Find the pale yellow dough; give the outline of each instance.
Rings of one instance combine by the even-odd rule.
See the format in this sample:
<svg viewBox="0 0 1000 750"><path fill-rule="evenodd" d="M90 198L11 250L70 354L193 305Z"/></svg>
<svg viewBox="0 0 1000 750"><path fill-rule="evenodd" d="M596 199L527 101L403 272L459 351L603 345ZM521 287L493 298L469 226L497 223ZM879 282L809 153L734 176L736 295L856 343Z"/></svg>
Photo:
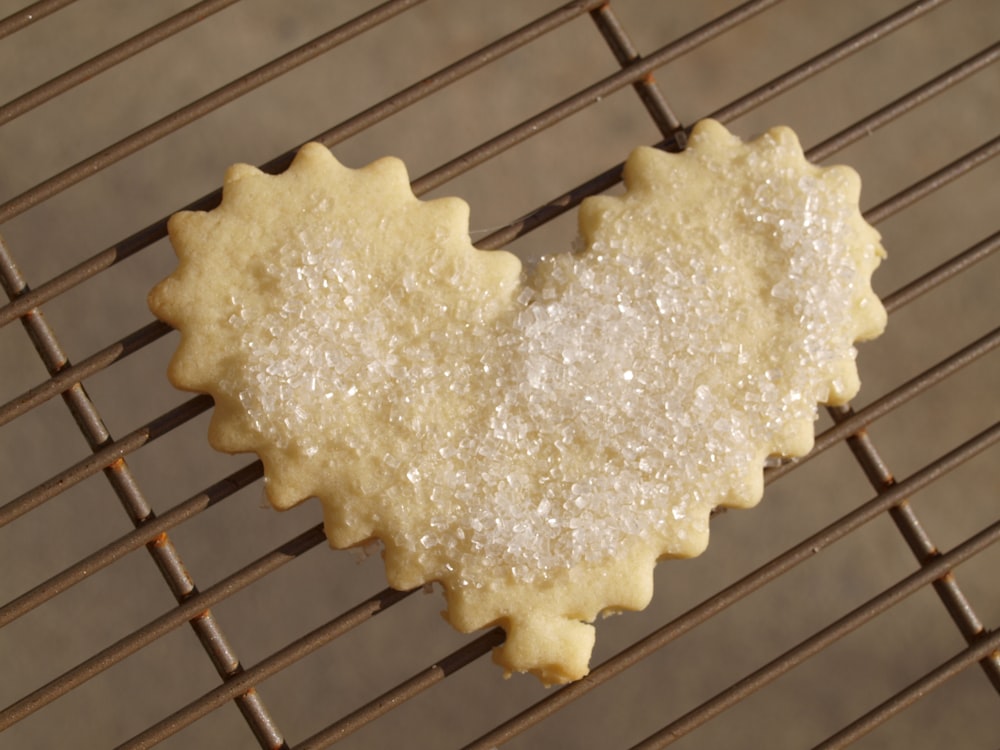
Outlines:
<svg viewBox="0 0 1000 750"><path fill-rule="evenodd" d="M285 174L270 176L243 164L226 173L222 204L210 212L179 212L168 224L179 268L150 293L150 308L182 333L168 376L180 388L208 392L216 401L208 438L220 451L254 451L263 459L268 497L281 510L314 495L321 500L329 543L340 548L381 540L389 585L405 590L435 580L445 587L448 620L463 632L500 624L508 637L493 655L507 672L530 671L549 685L585 676L595 638L591 622L600 612L643 608L652 596L652 570L658 558L697 556L708 543L708 515L715 506L750 507L762 496L762 463L770 455L799 456L811 449L817 402L844 403L859 390L853 342L879 335L886 319L869 279L885 252L857 209L860 180L850 168L809 165L792 131L779 127L746 145L712 120L697 124L682 155L640 147L627 159L624 196L587 198L580 210L581 249L545 258L527 274L510 253L478 251L468 237L468 206L454 197L424 202L413 197L402 162L387 157L356 171L341 166L321 144L305 145Z"/></svg>

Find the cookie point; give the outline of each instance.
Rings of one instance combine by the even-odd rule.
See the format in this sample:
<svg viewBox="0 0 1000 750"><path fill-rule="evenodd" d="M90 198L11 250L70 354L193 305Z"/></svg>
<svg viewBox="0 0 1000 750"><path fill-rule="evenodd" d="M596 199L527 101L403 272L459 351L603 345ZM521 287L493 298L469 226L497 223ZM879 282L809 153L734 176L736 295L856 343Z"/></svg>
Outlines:
<svg viewBox="0 0 1000 750"><path fill-rule="evenodd" d="M769 129L760 137L751 143L757 143L757 141L771 142L776 143L778 147L790 149L802 154L803 152L800 141L797 134L788 126L780 125Z"/></svg>
<svg viewBox="0 0 1000 750"><path fill-rule="evenodd" d="M744 146L743 141L737 136L729 131L722 123L710 118L706 118L697 122L692 128L687 140L685 151L690 149L698 151L727 152Z"/></svg>
<svg viewBox="0 0 1000 750"><path fill-rule="evenodd" d="M838 191L847 202L857 203L860 198L862 183L859 173L849 165L834 165L820 168L821 178L828 189ZM878 231L866 224L865 226L878 237ZM859 223L863 222L859 212Z"/></svg>
<svg viewBox="0 0 1000 750"><path fill-rule="evenodd" d="M296 158L311 159L326 161L332 159L336 160L331 151L328 147L321 143L316 141L311 141L302 145L296 154Z"/></svg>
<svg viewBox="0 0 1000 750"><path fill-rule="evenodd" d="M230 166L226 171L224 177L224 192L226 185L232 184L249 177L255 177L264 174L257 167L247 164L240 163Z"/></svg>
<svg viewBox="0 0 1000 750"><path fill-rule="evenodd" d="M375 160L358 170L359 176L363 175L370 190L378 190L383 193L394 192L399 200L412 201L418 200L412 191L408 171L405 164L401 159L391 156L385 156Z"/></svg>
<svg viewBox="0 0 1000 750"><path fill-rule="evenodd" d="M505 642L494 649L493 660L509 672L524 672L533 674L546 686L559 685L578 680L589 674L589 661L596 638L596 631L592 625L559 617L539 617L520 619L501 624L507 633Z"/></svg>

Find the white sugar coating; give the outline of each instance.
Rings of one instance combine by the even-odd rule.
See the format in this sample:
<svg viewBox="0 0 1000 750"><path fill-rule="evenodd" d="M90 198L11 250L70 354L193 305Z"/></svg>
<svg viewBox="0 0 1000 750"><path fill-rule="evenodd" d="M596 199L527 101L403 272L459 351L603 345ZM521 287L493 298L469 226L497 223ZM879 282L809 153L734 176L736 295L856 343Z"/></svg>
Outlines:
<svg viewBox="0 0 1000 750"><path fill-rule="evenodd" d="M679 552L707 536L708 512L719 503L752 504L744 489L770 452L800 451L802 426L816 419L816 403L850 395L857 385L844 381L859 333L855 308L866 299L869 269L858 265L859 247L876 256L877 234L858 229L856 200L841 170L803 169L798 145L771 134L723 161L707 135L704 150L696 133L678 170L675 157L651 151L635 158L636 188L622 199L603 197L585 210L583 251L543 258L507 310L485 316L465 287L465 271L450 260L383 266L370 247L380 239L373 227L328 222L329 207L320 196L306 211L299 229L262 255L254 286L232 295L228 318L247 360L218 385L245 408L250 424L269 444L327 466L345 507L373 508L386 527L420 529L420 533L396 534L390 543L435 578L487 589L498 575L530 584L558 570L620 556L635 536ZM700 199L683 199L692 171L712 179ZM660 179L653 192L642 187L652 163L666 170Z"/></svg>

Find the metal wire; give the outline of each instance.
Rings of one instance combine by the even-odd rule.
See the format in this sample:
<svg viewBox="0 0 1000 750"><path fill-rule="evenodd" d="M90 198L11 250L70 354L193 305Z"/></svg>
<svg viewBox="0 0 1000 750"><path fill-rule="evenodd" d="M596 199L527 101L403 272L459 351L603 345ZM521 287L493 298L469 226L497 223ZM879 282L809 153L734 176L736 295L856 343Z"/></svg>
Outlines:
<svg viewBox="0 0 1000 750"><path fill-rule="evenodd" d="M933 578L933 586L945 607L967 642L972 645L985 634L985 628L960 588L953 573L949 572ZM905 500L890 508L888 513L921 566L930 566L941 554L928 535L912 506ZM847 443L863 468L871 483L877 491L884 491L896 484L895 479L873 443L867 431L861 430L849 437ZM1000 693L1000 653L981 660L981 666L996 689ZM850 407L832 407L828 410L836 421L846 419L853 415Z"/></svg>
<svg viewBox="0 0 1000 750"><path fill-rule="evenodd" d="M82 481L102 471L109 470L131 453L212 407L212 400L206 396L196 396L122 438L115 440L106 435L96 446L92 454L53 476L41 484L17 497L0 508L0 525L7 524ZM64 395L77 393L80 385L77 381ZM136 520L144 522L149 519L144 516Z"/></svg>
<svg viewBox="0 0 1000 750"><path fill-rule="evenodd" d="M575 17L599 5L602 0L589 0L589 2L572 2L435 73L332 128L309 139L331 146L377 124L392 115L468 75L485 65L510 53L541 35L550 32ZM166 236L166 216L94 256L39 286L0 309L0 327L34 308L62 294ZM287 167L299 146L295 146L260 166L264 171L277 172ZM217 190L186 205L186 210L208 210L219 204L221 191Z"/></svg>
<svg viewBox="0 0 1000 750"><path fill-rule="evenodd" d="M414 592L402 592L387 588L356 607L302 637L263 660L236 678L230 680L174 713L125 743L122 747L135 749L149 747L174 733L239 695L246 690L308 655L395 604ZM348 716L333 733L336 737L345 736L344 725L355 725ZM495 642L495 631L489 638Z"/></svg>
<svg viewBox="0 0 1000 750"><path fill-rule="evenodd" d="M178 604L0 711L1 732L188 622L222 682L135 736L121 747L145 748L162 741L233 701L262 748L290 746L255 687L407 598L409 593L383 589L250 666L243 666L210 609L325 541L321 525L308 528L202 591L196 585L167 534L261 478L262 466L255 460L159 515L154 514L125 459L211 408L208 396L193 397L119 438L112 437L83 383L163 337L170 329L159 321L145 324L73 364L40 308L165 237L165 217L31 289L14 261L17 250L0 240L0 279L11 302L0 309L0 327L19 319L48 371L48 378L0 406L0 425L12 424L59 395L89 444L92 453L0 506L0 528L28 514L88 478L103 473L135 527L0 607L0 629L142 547L147 548ZM701 726L919 590L932 586L968 646L830 737L820 747L842 747L864 735L975 662L1000 695L1000 635L990 631L960 587L953 569L1000 540L1000 520L988 525L948 551L939 550L908 499L1000 441L1000 423L994 424L900 481L893 476L866 428L997 349L1000 328L995 328L860 408L830 409L835 425L818 435L810 456L765 471L769 485L837 444L847 443L878 494L594 668L589 677L553 692L476 739L467 748L490 748L509 741L878 517L890 516L920 565L916 570L649 736L637 748L664 747ZM654 78L654 72L777 5L779 0L751 0L646 55L641 55L609 1L580 0L551 11L312 138L331 146L364 131L586 13L621 68L413 180L413 191L421 196L622 89L632 87L667 150L683 149L687 130ZM392 0L327 32L46 179L0 205L0 225L233 100L410 9L420 0ZM944 0L917 0L733 100L709 115L730 122L836 65L944 4ZM444 680L503 642L502 629L482 634L299 743L296 748L321 748L336 743ZM231 4L234 0L203 0L1 106L0 126ZM863 117L808 150L809 159L821 161L905 115L999 61L1000 44L992 44ZM1000 138L996 136L868 209L867 220L876 225L980 167L1000 153ZM621 162L511 221L476 244L485 249L502 247L620 181ZM1000 233L994 233L885 297L891 315L988 258L1000 247ZM68 3L43 0L0 21L0 38L17 32ZM288 165L295 149L288 149L261 167L275 173ZM207 209L219 204L218 190L191 202L186 208Z"/></svg>
<svg viewBox="0 0 1000 750"><path fill-rule="evenodd" d="M7 221L42 201L49 199L70 187L211 112L227 103L236 99L389 19L423 0L390 0L384 4L344 25L319 36L292 51L241 77L121 140L26 191L19 196L0 205L0 224ZM79 78L83 79L92 72L86 67Z"/></svg>
<svg viewBox="0 0 1000 750"><path fill-rule="evenodd" d="M892 586L778 657L640 743L633 746L633 750L650 750L665 747L801 663L917 591L924 586L935 582L956 566L1000 539L1000 521L955 547L949 554L939 556L931 563Z"/></svg>
<svg viewBox="0 0 1000 750"><path fill-rule="evenodd" d="M230 576L203 591L193 591L178 606L100 652L8 707L0 717L0 731L61 696L174 629L188 622L199 622L209 608L326 540L320 524L304 532ZM257 708L260 722L267 717L262 708ZM234 669L230 679L238 673ZM157 541L164 539L161 533Z"/></svg>
<svg viewBox="0 0 1000 750"><path fill-rule="evenodd" d="M106 428L93 402L79 382L63 393L63 399L97 459L83 465L102 469L133 524L139 525L156 517L137 483ZM191 613L186 619L204 647L220 677L224 679L243 671L239 661L211 612L204 608ZM189 601L198 591L170 539L164 532L146 547L178 602ZM68 362L52 330L38 310L34 310L21 321L50 374L55 376ZM262 747L278 748L285 744L256 693L244 693L235 701ZM16 298L26 287L4 245L0 241L0 280L10 298ZM0 723L0 729L17 720L24 713L33 711L59 694L42 690L35 692L16 704ZM57 480L45 483L44 490L32 497L4 506L14 518L61 488ZM79 669L72 673L82 678L87 670ZM69 678L64 684L70 687L78 683Z"/></svg>
<svg viewBox="0 0 1000 750"><path fill-rule="evenodd" d="M255 461L208 488L156 518L148 520L140 526L122 537L89 555L3 606L0 610L0 627L4 626L130 553L159 539L161 535L263 477L263 467L259 461Z"/></svg>
<svg viewBox="0 0 1000 750"><path fill-rule="evenodd" d="M877 517L907 497L914 494L996 443L1000 438L1000 423L970 440L827 527L801 542L643 639L595 668L587 677L556 692L467 746L465 750L485 750L508 740L628 668L797 566ZM699 725L716 713L711 706L704 705L697 715Z"/></svg>
<svg viewBox="0 0 1000 750"><path fill-rule="evenodd" d="M5 123L31 110L154 45L176 34L232 4L238 0L204 0L122 43L111 48L22 95L0 107L0 126Z"/></svg>
<svg viewBox="0 0 1000 750"><path fill-rule="evenodd" d="M822 743L816 746L815 750L831 750L844 747L856 741L954 676L975 662L995 654L1000 647L1000 630L959 653L926 674Z"/></svg>
<svg viewBox="0 0 1000 750"><path fill-rule="evenodd" d="M38 1L14 13L0 21L0 39L16 32L70 4L76 0L38 0Z"/></svg>

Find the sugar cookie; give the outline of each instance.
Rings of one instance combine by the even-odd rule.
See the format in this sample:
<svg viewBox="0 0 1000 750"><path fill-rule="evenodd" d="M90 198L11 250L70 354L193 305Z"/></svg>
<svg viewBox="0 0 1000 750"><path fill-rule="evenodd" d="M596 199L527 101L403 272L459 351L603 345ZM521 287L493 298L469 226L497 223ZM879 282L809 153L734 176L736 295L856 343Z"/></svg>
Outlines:
<svg viewBox="0 0 1000 750"><path fill-rule="evenodd" d="M847 167L820 168L807 163L792 131L779 127L746 145L712 120L697 124L681 155L639 147L625 163L625 195L589 197L580 208L581 249L544 258L526 274L511 253L478 251L469 241L467 205L455 198L419 202L411 193L403 163L387 157L359 170L344 168L323 145L305 145L287 171L274 177L242 164L227 171L221 205L210 212L179 212L168 224L179 268L150 293L150 308L182 334L168 374L177 387L211 393L216 402L208 439L220 451L256 451L264 463L267 494L278 509L314 495L321 500L329 543L341 548L381 539L389 584L403 590L436 580L445 588L448 621L464 632L499 623L508 634L494 657L507 671L530 671L549 684L585 676L595 635L590 622L602 611L643 608L652 596L652 570L658 558L696 556L707 546L709 513L715 506L750 507L761 499L763 462L771 455L798 456L811 449L817 402L843 403L859 389L853 343L880 334L886 318L869 280L885 251L858 210L859 178Z"/></svg>

